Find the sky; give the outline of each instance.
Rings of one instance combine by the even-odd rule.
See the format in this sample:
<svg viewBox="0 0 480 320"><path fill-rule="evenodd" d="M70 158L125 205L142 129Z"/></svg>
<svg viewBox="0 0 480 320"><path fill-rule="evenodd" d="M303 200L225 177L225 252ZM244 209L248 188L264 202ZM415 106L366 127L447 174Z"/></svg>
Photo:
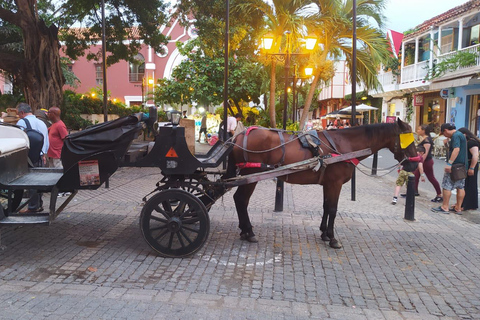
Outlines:
<svg viewBox="0 0 480 320"><path fill-rule="evenodd" d="M466 0L388 0L386 7L385 14L387 21L386 25L388 29L403 33L403 32L416 26L424 22L457 6L469 2Z"/></svg>

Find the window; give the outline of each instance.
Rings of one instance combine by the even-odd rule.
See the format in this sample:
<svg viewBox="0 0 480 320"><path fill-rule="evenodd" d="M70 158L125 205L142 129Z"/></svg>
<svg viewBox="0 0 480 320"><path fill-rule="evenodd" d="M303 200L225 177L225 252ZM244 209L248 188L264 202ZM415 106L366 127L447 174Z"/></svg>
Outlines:
<svg viewBox="0 0 480 320"><path fill-rule="evenodd" d="M449 35L447 35L442 37L441 46L441 54L443 54L451 52L453 49L453 39L454 41L453 33Z"/></svg>
<svg viewBox="0 0 480 320"><path fill-rule="evenodd" d="M101 64L95 64L96 78L96 84L99 85L103 84L103 69Z"/></svg>
<svg viewBox="0 0 480 320"><path fill-rule="evenodd" d="M132 82L142 82L144 76L145 70L145 60L142 54L137 54L134 59L135 59L135 62L130 62L129 67L129 81Z"/></svg>
<svg viewBox="0 0 480 320"><path fill-rule="evenodd" d="M474 25L476 26L472 26L471 31L470 37L470 41L469 45L472 46L478 44L479 42L480 25Z"/></svg>

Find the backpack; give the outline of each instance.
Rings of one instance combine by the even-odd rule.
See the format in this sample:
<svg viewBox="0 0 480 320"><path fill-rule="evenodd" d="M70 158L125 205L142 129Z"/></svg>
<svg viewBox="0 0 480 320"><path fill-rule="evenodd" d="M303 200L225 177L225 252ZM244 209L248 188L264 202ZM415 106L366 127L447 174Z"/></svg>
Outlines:
<svg viewBox="0 0 480 320"><path fill-rule="evenodd" d="M28 154L28 156L30 160L34 165L40 161L43 146L44 142L44 138L43 134L36 130L32 128L28 120L29 119L23 118L27 128L24 130L27 135L29 139L30 147Z"/></svg>

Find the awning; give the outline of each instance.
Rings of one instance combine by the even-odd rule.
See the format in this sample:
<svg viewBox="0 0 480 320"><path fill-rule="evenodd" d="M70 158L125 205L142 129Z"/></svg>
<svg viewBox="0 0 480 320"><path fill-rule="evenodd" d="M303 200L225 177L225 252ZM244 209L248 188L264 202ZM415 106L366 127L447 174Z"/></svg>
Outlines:
<svg viewBox="0 0 480 320"><path fill-rule="evenodd" d="M352 113L347 111L340 110L336 110L320 118L325 119L334 119L338 118L343 119L351 119L352 115ZM363 115L361 113L357 112L356 113L356 118L359 119L363 119Z"/></svg>
<svg viewBox="0 0 480 320"><path fill-rule="evenodd" d="M364 104L359 104L361 105L356 105L356 112L364 112L372 110L378 110L378 108ZM342 111L346 111L351 113L352 107L353 106L349 106L342 109L340 110Z"/></svg>
<svg viewBox="0 0 480 320"><path fill-rule="evenodd" d="M433 90L440 90L446 88L459 87L467 85L469 85L471 80L477 80L471 78L473 77L469 76L465 77L447 80L442 81L434 82L430 84L430 89Z"/></svg>

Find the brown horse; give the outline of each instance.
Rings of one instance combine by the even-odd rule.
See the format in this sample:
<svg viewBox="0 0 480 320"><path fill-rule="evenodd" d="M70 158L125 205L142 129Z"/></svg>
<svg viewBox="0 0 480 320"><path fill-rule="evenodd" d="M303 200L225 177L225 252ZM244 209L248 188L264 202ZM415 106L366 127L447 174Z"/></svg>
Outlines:
<svg viewBox="0 0 480 320"><path fill-rule="evenodd" d="M235 175L239 163L251 163L280 166L299 162L313 157L312 150L303 147L296 136L274 130L261 128L249 130L235 137L235 146L229 157L227 171L227 178ZM396 123L367 125L343 129L317 132L321 142L319 150L320 155L335 153L343 154L368 148L374 153L383 148L388 148L399 162L404 161L409 157L416 157L416 151L413 142L404 148L401 147L400 134L405 133L411 133L411 127L399 119ZM351 179L354 168L352 161L344 161L328 165L325 169L316 171L308 170L279 177L286 182L296 184L318 184L323 185L324 201L323 207L324 211L320 227L322 240L329 241L332 248L342 248L341 244L334 236L334 224L340 192L343 184ZM234 200L239 220L239 227L241 231L241 238L250 242L257 242L249 217L247 208L257 182L239 186L234 195ZM241 169L238 173L242 176L262 171L266 169L248 167ZM362 161L367 155L357 159Z"/></svg>

